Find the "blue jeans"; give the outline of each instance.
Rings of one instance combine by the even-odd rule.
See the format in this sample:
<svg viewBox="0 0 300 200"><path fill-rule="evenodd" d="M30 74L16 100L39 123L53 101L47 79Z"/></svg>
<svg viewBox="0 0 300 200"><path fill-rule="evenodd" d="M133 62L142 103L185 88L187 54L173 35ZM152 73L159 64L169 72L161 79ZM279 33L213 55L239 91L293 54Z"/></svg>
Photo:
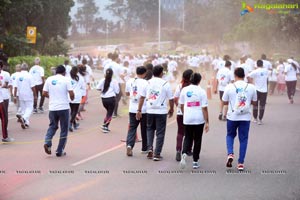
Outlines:
<svg viewBox="0 0 300 200"><path fill-rule="evenodd" d="M56 152L60 154L63 153L67 140L68 133L69 119L69 109L65 110L55 111L49 111L49 118L50 122L45 139L45 144L47 144L50 148L52 145L52 139L56 132L58 128L58 122L60 122L61 131L60 134L60 138L58 146Z"/></svg>
<svg viewBox="0 0 300 200"><path fill-rule="evenodd" d="M156 130L156 147L154 153L156 155L160 155L164 142L166 128L167 114L147 114L147 136L148 150L153 150L154 134Z"/></svg>
<svg viewBox="0 0 300 200"><path fill-rule="evenodd" d="M250 121L235 121L227 120L227 134L226 139L228 156L230 154L234 154L234 150L233 152L234 146L234 139L238 132L239 142L240 142L239 155L238 163L243 164L245 159L248 141L248 137L250 126Z"/></svg>

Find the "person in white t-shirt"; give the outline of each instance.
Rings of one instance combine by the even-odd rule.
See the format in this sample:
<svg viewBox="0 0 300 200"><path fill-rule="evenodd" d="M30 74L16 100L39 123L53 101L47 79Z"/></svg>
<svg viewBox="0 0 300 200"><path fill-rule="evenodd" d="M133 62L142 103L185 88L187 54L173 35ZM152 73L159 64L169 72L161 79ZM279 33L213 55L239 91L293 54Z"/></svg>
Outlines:
<svg viewBox="0 0 300 200"><path fill-rule="evenodd" d="M278 73L275 65L274 65L272 70L268 72L270 73L268 75L269 91L269 95L273 95L275 90L276 86L278 80L277 79Z"/></svg>
<svg viewBox="0 0 300 200"><path fill-rule="evenodd" d="M261 59L263 62L263 68L267 69L268 70L272 70L272 64L268 59L267 61L267 56L264 54L261 55Z"/></svg>
<svg viewBox="0 0 300 200"><path fill-rule="evenodd" d="M297 67L297 66L292 59L288 59L287 61L288 63L289 64L285 65L284 74L285 72L285 78L287 89L287 95L291 104L295 103L294 102L294 96L296 91L297 79L297 74L299 74L299 70Z"/></svg>
<svg viewBox="0 0 300 200"><path fill-rule="evenodd" d="M141 67L137 67L136 72L137 76L134 78L129 79L126 83L125 91L126 95L130 97L129 104L129 128L128 130L126 144L127 142L127 156L132 156L132 149L133 149L135 145L137 128L140 123L140 128L142 140L142 148L141 152L143 153L147 152L147 121L146 106L146 102L145 101L141 111L143 117L139 120L136 119L136 114L138 111L138 105L140 97L140 93L147 88L148 84L148 82L144 79L146 75L147 69L143 66L139 66Z"/></svg>
<svg viewBox="0 0 300 200"><path fill-rule="evenodd" d="M69 77L70 77L70 72L72 68L73 67L69 65L69 60L65 60L64 62L64 66L66 69L66 75L64 76Z"/></svg>
<svg viewBox="0 0 300 200"><path fill-rule="evenodd" d="M39 110L42 114L44 111L43 107L44 101L44 96L42 95L44 83L45 82L44 75L44 68L40 66L40 58L38 57L36 58L35 59L35 65L30 68L29 73L33 76L35 83L35 89L37 93L37 95L40 95ZM37 107L38 103L38 99L35 99L34 102L33 109L33 113L38 113Z"/></svg>
<svg viewBox="0 0 300 200"><path fill-rule="evenodd" d="M141 96L139 102L138 111L136 115L138 121L142 118L141 110L146 98L147 120L147 133L148 153L147 158L156 161L162 160L161 152L163 147L166 129L167 115L172 118L174 109L174 103L173 96L170 84L166 81L162 79L163 73L163 67L160 65L158 65L153 68L153 78L149 80L149 84L147 88L141 92ZM153 153L153 149L154 135L156 131L156 147L154 151L154 156ZM168 101L170 107L168 111Z"/></svg>
<svg viewBox="0 0 300 200"><path fill-rule="evenodd" d="M282 94L285 92L286 84L285 80L285 76L284 72L285 68L283 61L283 59L281 59L280 58L279 63L277 67L277 74L278 72L277 81L277 88L278 94L284 95Z"/></svg>
<svg viewBox="0 0 300 200"><path fill-rule="evenodd" d="M186 160L187 154L190 149L192 143L194 143L193 152L193 169L196 169L200 167L198 162L200 155L202 140L203 129L207 133L209 130L209 123L208 104L208 100L205 92L199 85L201 80L201 76L198 72L191 75L190 81L190 85L182 89L180 95L179 102L181 109L183 113L183 122L184 126L185 134L182 153L182 158L180 164L183 169L186 164Z"/></svg>
<svg viewBox="0 0 300 200"><path fill-rule="evenodd" d="M170 61L168 63L168 71L172 77L171 80L176 80L177 76L177 71L178 63L172 58L170 58Z"/></svg>
<svg viewBox="0 0 300 200"><path fill-rule="evenodd" d="M9 123L8 116L8 111L10 96L11 98L9 88L10 88L9 84L10 80L10 74L6 71L3 70L4 65L2 64L0 66L0 81L1 83L0 92L2 92L3 104L4 112L4 116L6 123L4 124L7 131L8 121ZM2 63L2 61L0 62Z"/></svg>
<svg viewBox="0 0 300 200"><path fill-rule="evenodd" d="M12 97L11 101L14 102L16 101L18 103L15 103L16 107L16 111L17 115L19 113L20 105L18 99L18 95L17 93L16 100L14 98L14 86L16 82L16 78L20 72L21 70L21 64L17 64L15 67L15 73L14 73L11 75L9 84L10 88L10 92Z"/></svg>
<svg viewBox="0 0 300 200"><path fill-rule="evenodd" d="M4 104L3 93L1 88L0 92L0 115L2 131L2 142L6 143L13 142L14 140L13 138L9 138L8 136L7 127L8 120L8 116L5 115L7 114L6 109ZM4 77L0 75L1 79L0 80L0 88L6 85L5 81L3 81L4 79ZM1 59L0 61L0 66L1 72L4 65L4 63Z"/></svg>
<svg viewBox="0 0 300 200"><path fill-rule="evenodd" d="M181 90L185 87L189 85L190 85L190 78L193 73L193 70L189 69L188 69L184 71L182 75L182 79L181 83L177 86L174 95L174 102L177 107L177 115L176 119L177 123L177 128L176 147L176 161L181 161L182 146L183 144L184 133L183 114L181 110L181 108L178 102L179 100ZM188 155L191 154L191 146L189 149Z"/></svg>
<svg viewBox="0 0 300 200"><path fill-rule="evenodd" d="M262 60L258 60L256 64L257 64L257 68L249 74L248 75L248 80L250 83L254 83L257 93L257 98L258 104L257 106L253 106L253 115L254 119L253 122L258 124L259 125L263 125L262 121L264 114L268 91L268 77L269 71L265 68L263 66L263 62ZM258 116L258 120L257 122L257 118Z"/></svg>
<svg viewBox="0 0 300 200"><path fill-rule="evenodd" d="M217 88L219 92L220 102L220 113L218 117L219 120L226 120L226 118L228 107L223 104L222 101L222 97L224 93L225 88L231 81L232 83L234 79L233 74L231 70L231 62L229 61L225 61L225 67L222 68L218 70L216 77L217 81L217 86L215 91L213 92L217 93Z"/></svg>
<svg viewBox="0 0 300 200"><path fill-rule="evenodd" d="M117 81L111 77L113 77L113 70L109 67L105 72L105 78L101 80L100 81L97 86L96 89L100 91L101 95L102 103L105 108L107 112L103 122L102 129L103 133L110 133L109 126L112 119L113 112L115 107L116 99L117 94L120 92L120 88Z"/></svg>
<svg viewBox="0 0 300 200"><path fill-rule="evenodd" d="M30 123L30 117L32 113L34 99L38 97L37 96L35 89L35 84L32 76L28 71L28 65L24 62L21 66L21 71L16 78L15 84L14 87L14 94L15 104L17 100L17 95L20 105L20 110L18 114L16 115L23 129L28 128Z"/></svg>
<svg viewBox="0 0 300 200"><path fill-rule="evenodd" d="M51 154L52 140L59 126L61 130L60 135L58 146L56 150L56 156L59 157L67 155L64 150L66 145L68 135L69 117L69 97L72 101L74 98L74 93L72 89L71 82L69 78L65 77L66 70L63 65L59 65L56 69L56 75L48 77L44 85L43 92L43 96L49 98L49 118L50 122L49 127L46 134L45 139L44 149L47 154Z"/></svg>
<svg viewBox="0 0 300 200"><path fill-rule="evenodd" d="M237 167L240 171L244 170L244 162L246 154L247 148L249 131L250 127L251 113L251 105L256 105L257 98L257 94L254 85L244 82L245 73L243 68L236 68L234 72L235 82L228 85L225 89L222 99L224 104L228 105L229 109L227 115L227 134L226 138L227 150L227 161L226 166L231 168L234 157L234 140L237 134L238 134L240 145L240 149L238 163Z"/></svg>
<svg viewBox="0 0 300 200"><path fill-rule="evenodd" d="M76 122L76 116L78 112L80 104L82 99L86 94L86 84L83 77L79 75L79 70L77 66L73 66L70 72L71 85L74 93L74 98L72 101L70 98L70 118L69 131L73 132L72 131L77 129L79 125L80 124Z"/></svg>

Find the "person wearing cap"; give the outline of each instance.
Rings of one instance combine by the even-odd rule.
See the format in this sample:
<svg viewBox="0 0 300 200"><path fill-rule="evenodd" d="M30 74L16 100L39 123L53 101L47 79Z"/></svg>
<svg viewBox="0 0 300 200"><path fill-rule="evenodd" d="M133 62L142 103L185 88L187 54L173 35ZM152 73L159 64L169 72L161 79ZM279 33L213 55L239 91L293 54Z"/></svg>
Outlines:
<svg viewBox="0 0 300 200"><path fill-rule="evenodd" d="M142 140L142 147L141 152L146 154L147 150L147 123L146 106L146 102L145 101L141 111L143 117L139 120L136 119L136 114L138 111L138 105L141 94L141 90L142 91L148 86L148 82L144 79L147 73L147 69L143 66L139 66L138 68L137 66L136 72L137 76L134 78L129 79L126 83L126 86L125 91L126 95L130 97L129 106L129 127L127 135L127 156L132 156L132 150L134 147L136 139L136 134L138 125L140 124L140 128Z"/></svg>
<svg viewBox="0 0 300 200"><path fill-rule="evenodd" d="M35 83L35 89L37 93L37 95L40 95L39 110L42 114L44 111L43 107L44 101L44 96L42 95L44 83L45 82L44 75L44 68L40 66L40 58L38 57L36 57L34 63L35 61L35 65L30 68L29 73L33 76ZM35 99L34 102L33 109L33 113L38 113L37 107L38 103L38 99Z"/></svg>
<svg viewBox="0 0 300 200"><path fill-rule="evenodd" d="M299 70L296 63L292 60L294 59L287 59L288 64L286 65L285 66L284 72L285 74L285 78L287 89L287 93L290 103L293 104L294 102L294 96L296 91L297 79L297 74L299 74Z"/></svg>
<svg viewBox="0 0 300 200"><path fill-rule="evenodd" d="M253 122L258 124L259 125L263 125L262 121L265 111L265 107L267 98L268 90L268 76L269 72L263 65L263 61L258 59L257 64L257 68L253 71L247 76L250 83L254 83L257 93L257 100L258 104L257 106L253 106Z"/></svg>
<svg viewBox="0 0 300 200"><path fill-rule="evenodd" d="M37 99L33 77L29 74L28 69L28 65L24 62L21 66L21 71L16 78L15 84L14 87L14 103L16 103L18 97L19 102L20 106L20 109L16 116L17 116L18 120L21 124L22 129L29 128L29 124L30 122L29 120L32 113L33 107L33 102L36 97Z"/></svg>
<svg viewBox="0 0 300 200"><path fill-rule="evenodd" d="M65 77L66 70L64 66L60 65L56 69L56 75L51 76L47 79L43 88L43 96L49 98L49 118L50 122L49 127L46 134L45 139L44 149L47 154L51 154L52 139L56 132L59 126L61 130L60 135L59 143L56 152L56 156L59 157L66 155L64 150L66 145L68 133L69 121L69 96L70 100L74 100L74 94L71 83L71 79ZM57 123L60 122L60 124Z"/></svg>

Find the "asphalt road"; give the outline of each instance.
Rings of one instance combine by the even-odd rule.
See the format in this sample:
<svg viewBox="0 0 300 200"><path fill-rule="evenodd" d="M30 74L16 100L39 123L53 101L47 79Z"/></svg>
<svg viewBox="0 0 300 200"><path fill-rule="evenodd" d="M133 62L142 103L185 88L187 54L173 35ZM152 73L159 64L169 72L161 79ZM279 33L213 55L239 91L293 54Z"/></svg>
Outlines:
<svg viewBox="0 0 300 200"><path fill-rule="evenodd" d="M111 124L111 133L103 134L100 127L105 112L100 100L98 92L94 90L90 92L89 102L84 113L84 120L80 120L80 129L70 134L66 148L67 156L60 158L44 154L43 141L49 123L47 113L32 115L30 129L22 130L13 113L13 106L10 108L9 135L17 140L12 144L0 144L0 200L40 200L123 199L228 199L232 200L239 199L267 200L300 199L300 133L299 129L300 117L300 96L298 92L294 105L288 104L287 97L278 95L268 97L268 101L263 125L251 124L249 143L245 164L245 171L241 174L235 169L229 170L225 167L226 157L226 145L225 141L226 129L226 122L218 121L218 98L216 94L209 102L210 126L210 133L204 134L200 159L200 170L192 170L192 160L189 156L187 168L182 171L175 159L175 148L177 127L175 117L168 119L168 123L165 142L162 154L164 160L157 162L146 159L146 155L140 153L142 143L137 143L133 151L133 157L127 157L125 145L121 140L126 138L128 123L128 107L121 104L120 112L121 117L114 119ZM59 131L55 137L53 148L54 152L58 139ZM235 152L238 153L238 142L235 142Z"/></svg>

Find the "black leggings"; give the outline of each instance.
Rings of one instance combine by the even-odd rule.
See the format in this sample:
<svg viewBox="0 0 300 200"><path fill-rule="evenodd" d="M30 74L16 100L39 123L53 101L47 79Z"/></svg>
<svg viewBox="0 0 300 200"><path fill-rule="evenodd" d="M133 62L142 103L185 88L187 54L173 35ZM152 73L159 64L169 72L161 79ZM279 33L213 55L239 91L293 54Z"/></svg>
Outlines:
<svg viewBox="0 0 300 200"><path fill-rule="evenodd" d="M286 81L287 91L288 98L291 100L292 99L293 99L294 94L295 96L296 88L297 80L293 81Z"/></svg>
<svg viewBox="0 0 300 200"><path fill-rule="evenodd" d="M71 109L70 114L70 125L75 125L76 123L76 116L78 112L80 103L70 103L70 111Z"/></svg>
<svg viewBox="0 0 300 200"><path fill-rule="evenodd" d="M42 95L43 91L43 88L44 84L40 84L42 85L36 85L35 88L37 96L38 96L39 93L40 95L40 99L39 108L43 107L45 97ZM37 104L38 99L36 99L38 98L34 99L34 106L33 106L35 110L37 107L38 102Z"/></svg>
<svg viewBox="0 0 300 200"><path fill-rule="evenodd" d="M108 127L111 121L114 110L115 109L116 99L115 97L111 97L107 98L102 98L102 101L103 105L107 111L106 116L104 119L104 126Z"/></svg>

